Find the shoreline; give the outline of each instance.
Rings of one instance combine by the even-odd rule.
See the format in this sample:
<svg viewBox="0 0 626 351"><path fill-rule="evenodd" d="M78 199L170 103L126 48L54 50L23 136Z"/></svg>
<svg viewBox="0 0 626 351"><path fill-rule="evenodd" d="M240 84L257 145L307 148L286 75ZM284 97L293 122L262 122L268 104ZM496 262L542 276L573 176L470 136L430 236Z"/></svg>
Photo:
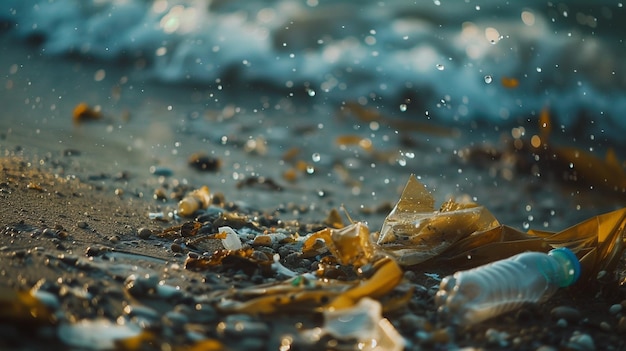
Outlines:
<svg viewBox="0 0 626 351"><path fill-rule="evenodd" d="M221 347L225 345L233 349L272 349L284 333L301 333L293 328L294 319L280 314L261 317L220 317L212 310L197 315L190 308L209 296L234 289L246 289L262 282L278 282L287 278L273 273L265 277L256 273L244 274L238 267L244 262L200 271L184 269L185 261L198 256L196 249L185 249L187 241L155 234L185 221L159 222L147 218L152 206L141 199L116 196L96 186L48 172L45 166L32 165L17 157L2 157L0 161L0 171L4 179L0 186L0 196L5 205L1 210L0 260L4 282L1 303L13 303L6 289L39 291L39 299L55 306L54 322L23 315L0 314L2 321L18 321L20 326L36 327L36 338L26 338L20 329L0 323L0 336L15 331L0 343L4 347L26 350L48 344L60 349L68 346L66 333L97 332L98 325L123 328L114 321L122 315L131 326L138 320L159 330L159 335L141 334L139 346L123 348L130 350L151 349L163 341L177 349L185 349L190 341L174 337L170 333L177 328L204 335ZM626 332L626 290L606 287L586 293L564 288L545 304L526 307L485 322L456 336L454 329L434 327L436 313L430 291L439 283L431 277L410 269L404 272L404 282L419 289L409 301L408 312L392 311L384 314L414 348L442 346L484 349L514 348L521 350L553 350L564 347L574 350L618 350L626 346L623 339ZM268 340L247 329L240 335L233 331L222 334L218 331L220 323L228 323L229 318L239 320L249 329L257 323L270 323L271 327L256 325L270 335ZM79 339L69 345L77 348L107 349L106 345L116 340L114 335L104 333L87 343ZM134 292L128 285L145 276L144 284L156 284L156 293ZM282 251L284 264L297 271L306 272L312 268L290 258L289 251ZM315 223L305 231L302 223L297 227L285 227L286 233L299 231L303 234L325 226ZM317 324L315 315L296 313L308 328ZM221 242L208 240L201 249L210 252L221 249ZM143 239L139 236L140 228L150 228L153 234ZM303 350L319 347L299 341ZM254 246L259 252L272 251L264 245ZM198 325L190 321L198 318L207 320ZM153 311L163 311L164 317L152 315ZM589 304L590 294L595 296Z"/></svg>

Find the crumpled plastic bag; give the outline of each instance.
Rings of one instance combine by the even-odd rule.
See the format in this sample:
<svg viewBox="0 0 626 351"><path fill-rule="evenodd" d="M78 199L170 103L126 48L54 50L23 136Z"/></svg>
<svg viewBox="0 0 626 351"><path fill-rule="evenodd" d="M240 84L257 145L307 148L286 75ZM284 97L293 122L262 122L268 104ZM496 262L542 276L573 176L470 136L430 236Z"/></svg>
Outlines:
<svg viewBox="0 0 626 351"><path fill-rule="evenodd" d="M411 175L402 193L401 198L386 218L379 235L375 239L376 243L380 248L393 257L402 265L415 265L437 256L459 241L475 232L497 227L499 223L493 215L484 207L473 203L458 203L451 200L443 204L439 210L434 210L434 198L427 190L415 177Z"/></svg>
<svg viewBox="0 0 626 351"><path fill-rule="evenodd" d="M402 266L415 265L439 267L453 267L457 270L472 268L526 251L538 251L545 252L558 247L567 247L575 253L581 262L582 272L579 282L583 282L615 271L626 246L626 208L593 217L559 232L532 230L525 232L499 223L488 210L477 204L459 204L452 201L445 203L439 211L433 211L434 199L412 174L399 201L386 219L379 234L374 234L377 247L395 258Z"/></svg>

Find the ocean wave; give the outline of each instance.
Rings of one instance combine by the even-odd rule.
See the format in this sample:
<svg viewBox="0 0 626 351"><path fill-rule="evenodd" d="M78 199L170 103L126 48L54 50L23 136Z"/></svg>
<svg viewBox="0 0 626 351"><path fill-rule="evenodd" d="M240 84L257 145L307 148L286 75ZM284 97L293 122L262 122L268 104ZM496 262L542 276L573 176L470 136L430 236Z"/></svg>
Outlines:
<svg viewBox="0 0 626 351"><path fill-rule="evenodd" d="M176 0L7 0L0 15L11 36L37 42L44 55L75 55L106 61L141 61L148 76L163 82L182 82L212 86L263 84L288 93L305 91L320 101L337 104L349 100L358 100L386 106L396 113L419 118L435 118L448 123L474 121L497 122L531 118L546 106L552 109L563 129L567 130L591 120L588 133L601 133L617 138L626 131L626 119L620 117L625 108L626 72L622 67L626 59L626 49L622 40L610 29L623 26L624 9L620 3L552 5L538 2L504 6L498 2L447 4L438 0L416 4L395 0L379 2L309 0L305 1L271 0L242 1Z"/></svg>

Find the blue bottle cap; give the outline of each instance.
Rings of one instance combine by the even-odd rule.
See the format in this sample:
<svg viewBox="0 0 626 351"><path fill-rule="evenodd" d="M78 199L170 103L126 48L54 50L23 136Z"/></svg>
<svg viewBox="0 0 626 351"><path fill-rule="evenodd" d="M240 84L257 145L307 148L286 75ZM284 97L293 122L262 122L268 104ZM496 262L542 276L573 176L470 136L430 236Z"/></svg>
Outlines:
<svg viewBox="0 0 626 351"><path fill-rule="evenodd" d="M563 247L551 250L548 254L558 260L563 266L564 273L563 279L559 283L559 287L566 287L572 285L579 279L581 271L580 263L578 259L574 253L568 248Z"/></svg>

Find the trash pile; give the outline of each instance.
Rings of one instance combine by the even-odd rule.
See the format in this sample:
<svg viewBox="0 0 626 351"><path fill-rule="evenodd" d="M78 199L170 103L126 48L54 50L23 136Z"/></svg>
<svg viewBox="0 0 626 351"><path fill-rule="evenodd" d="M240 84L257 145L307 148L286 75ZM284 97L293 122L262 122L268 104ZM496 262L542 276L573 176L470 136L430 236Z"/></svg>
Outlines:
<svg viewBox="0 0 626 351"><path fill-rule="evenodd" d="M556 233L532 230L525 232L503 225L483 206L473 203L460 203L450 199L435 210L433 197L412 174L399 200L387 217L380 231L372 233L364 222L352 221L345 226L337 210L333 210L321 228L300 234L304 227L294 231L268 221L236 214L214 205L207 186L192 192L181 201L177 219L184 222L154 234L159 240L176 242L176 252L187 253L183 269L193 272L216 272L225 276L235 272L245 272L250 281L219 288L208 285L204 294L190 294L145 275L134 274L124 280L125 294L133 303L134 318L131 313L116 322L106 319L70 321L58 319L58 308L44 289L34 288L29 292L0 291L1 319L55 326L59 339L67 345L80 348L141 350L156 345L164 337L140 308L146 295L152 302L176 300L198 311L208 308L222 318L211 332L190 334L179 350L218 350L229 346L228 341L240 328L265 333L255 319L298 317L299 323L282 338L285 348L314 349L318 346L337 349L382 350L403 350L407 342L386 316L405 307L417 292L404 276L408 273L425 274L436 271L450 276L443 279L439 290L431 301L439 305L440 317L429 319L430 329L445 329L451 326L466 328L521 305L520 301L503 301L508 307L499 311L490 310L455 316L454 299L465 298L468 307L472 301L493 306L498 292L481 301L476 298L487 285L479 282L492 277L467 278L469 273L454 272L472 268L494 272L513 263L505 263L491 268L479 267L488 263L514 261L530 252L551 254L533 254L532 264L526 259L517 272L554 265L553 275L577 276L561 286L587 284L596 280L624 281L617 268L626 244L626 208L598 216ZM555 291L545 282L550 280L543 270L527 294L542 296L531 301L545 301ZM223 249L203 253L205 243L220 240ZM556 255L565 263L563 268L549 261ZM107 333L99 334L98 329L106 329ZM167 318L180 318L174 313ZM453 288L464 281L466 285ZM510 275L506 279L520 279Z"/></svg>

